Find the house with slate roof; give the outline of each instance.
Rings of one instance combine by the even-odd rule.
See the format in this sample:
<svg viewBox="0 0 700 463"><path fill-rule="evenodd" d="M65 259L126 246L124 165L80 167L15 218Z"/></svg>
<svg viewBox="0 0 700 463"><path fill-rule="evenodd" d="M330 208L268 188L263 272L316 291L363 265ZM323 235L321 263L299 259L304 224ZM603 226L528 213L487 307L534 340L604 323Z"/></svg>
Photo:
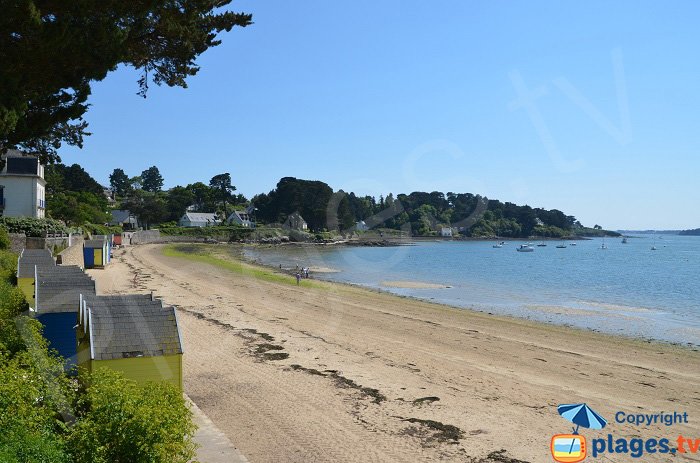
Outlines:
<svg viewBox="0 0 700 463"><path fill-rule="evenodd" d="M43 267L37 266L35 276L35 293L34 312L35 318L44 325L43 335L47 339L50 349L55 349L66 361L66 369L70 370L75 364L77 349L77 340L74 328L77 322L81 295L85 294L94 296L96 292L95 282L77 266L65 266Z"/></svg>
<svg viewBox="0 0 700 463"><path fill-rule="evenodd" d="M78 345L78 366L92 372L98 368L105 367L121 372L125 377L140 383L152 381L164 381L183 389L182 361L183 347L175 308L163 305L162 301L146 295L108 296L85 295L80 302L81 308L77 327Z"/></svg>
<svg viewBox="0 0 700 463"><path fill-rule="evenodd" d="M182 227L205 227L217 225L219 223L219 219L215 213L203 213L187 212L178 220L178 225Z"/></svg>

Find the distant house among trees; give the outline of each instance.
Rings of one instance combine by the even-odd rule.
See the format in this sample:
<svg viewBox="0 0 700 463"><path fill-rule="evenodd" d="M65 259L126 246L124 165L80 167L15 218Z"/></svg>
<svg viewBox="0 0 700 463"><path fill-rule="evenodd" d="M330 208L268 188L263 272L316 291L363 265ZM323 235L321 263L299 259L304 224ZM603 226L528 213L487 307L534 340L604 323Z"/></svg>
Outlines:
<svg viewBox="0 0 700 463"><path fill-rule="evenodd" d="M30 217L41 218L45 217L46 202L45 197L45 190L44 167L36 156L28 156L17 150L10 150L2 157L6 161L4 167L0 172L0 216L15 217Z"/></svg>
<svg viewBox="0 0 700 463"><path fill-rule="evenodd" d="M283 228L301 231L306 231L308 228L308 224L300 214L299 212L295 212L290 214L287 218L283 224Z"/></svg>
<svg viewBox="0 0 700 463"><path fill-rule="evenodd" d="M227 222L229 224L233 224L241 226L248 228L255 228L256 225L248 211L233 211L233 213L228 217Z"/></svg>
<svg viewBox="0 0 700 463"><path fill-rule="evenodd" d="M116 226L121 226L125 230L132 230L138 228L138 223L137 219L130 211L126 210L113 210L111 212L112 218L109 225Z"/></svg>
<svg viewBox="0 0 700 463"><path fill-rule="evenodd" d="M452 228L448 227L442 227L440 231L441 236L444 237L451 237L453 236L453 232Z"/></svg>
<svg viewBox="0 0 700 463"><path fill-rule="evenodd" d="M359 220L361 221L356 222L355 227L356 230L359 231L368 231L370 228L366 223L364 220Z"/></svg>
<svg viewBox="0 0 700 463"><path fill-rule="evenodd" d="M205 227L217 225L220 221L215 213L202 213L186 212L180 219L178 223L180 227Z"/></svg>

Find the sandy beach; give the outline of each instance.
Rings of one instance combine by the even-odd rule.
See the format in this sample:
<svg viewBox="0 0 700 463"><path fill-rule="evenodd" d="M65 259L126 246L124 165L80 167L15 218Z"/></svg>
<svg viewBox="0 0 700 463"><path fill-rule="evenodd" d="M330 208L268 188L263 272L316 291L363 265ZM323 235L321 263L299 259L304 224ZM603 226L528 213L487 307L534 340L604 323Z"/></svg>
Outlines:
<svg viewBox="0 0 700 463"><path fill-rule="evenodd" d="M610 421L606 430L583 432L589 440L612 433L616 437L675 438L680 434L700 438L700 354L696 350L462 310L345 285L316 281L306 287L255 278L249 264L237 272L205 263L163 255L163 245L145 245L116 250L114 263L105 270L90 270L101 293L151 292L177 307L184 344L185 391L251 462L413 462L422 461L509 462L525 461L535 463L551 461L549 443L552 435L571 431L571 424L556 414L558 404L586 402ZM631 413L688 412L690 424L637 426L613 422L617 411ZM700 455L654 455L648 455L641 461L699 461ZM630 456L611 456L601 461L629 461Z"/></svg>

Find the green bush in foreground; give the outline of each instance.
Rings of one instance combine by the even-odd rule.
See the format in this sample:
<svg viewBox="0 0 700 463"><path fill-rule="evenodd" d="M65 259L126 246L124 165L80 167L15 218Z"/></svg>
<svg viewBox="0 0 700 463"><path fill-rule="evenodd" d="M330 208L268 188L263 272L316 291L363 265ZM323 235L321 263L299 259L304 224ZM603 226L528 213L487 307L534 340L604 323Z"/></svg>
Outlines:
<svg viewBox="0 0 700 463"><path fill-rule="evenodd" d="M0 217L0 226L6 227L10 233L23 233L27 236L32 237L41 237L48 233L67 233L71 230L61 222L53 219L47 218L15 217Z"/></svg>
<svg viewBox="0 0 700 463"><path fill-rule="evenodd" d="M76 463L187 463L194 457L196 446L192 439L196 428L191 419L191 414L180 392L174 386L164 383L149 383L142 387L110 370L102 369L88 379L89 385L78 401L78 408L84 410L77 424L73 429L68 440L70 450Z"/></svg>
<svg viewBox="0 0 700 463"><path fill-rule="evenodd" d="M78 379L65 376L62 360L50 354L38 321L25 315L27 304L20 290L9 282L18 256L6 251L0 251L0 318L0 463L186 463L194 456L195 446L192 437L196 428L191 419L191 413L178 389L166 383L156 383L140 386L111 370L101 370Z"/></svg>
<svg viewBox="0 0 700 463"><path fill-rule="evenodd" d="M11 244L8 231L6 227L2 226L0 226L0 250L10 249L9 248Z"/></svg>

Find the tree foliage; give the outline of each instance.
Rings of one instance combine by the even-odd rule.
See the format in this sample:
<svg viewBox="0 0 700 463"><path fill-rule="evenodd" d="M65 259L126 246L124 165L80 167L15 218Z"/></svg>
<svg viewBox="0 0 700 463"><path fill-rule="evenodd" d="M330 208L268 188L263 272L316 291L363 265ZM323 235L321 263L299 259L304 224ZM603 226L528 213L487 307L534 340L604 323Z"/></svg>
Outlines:
<svg viewBox="0 0 700 463"><path fill-rule="evenodd" d="M154 193L161 191L164 181L162 176L156 166L152 166L141 173L141 188L146 191Z"/></svg>
<svg viewBox="0 0 700 463"><path fill-rule="evenodd" d="M66 2L0 0L0 132L0 148L16 147L41 154L43 161L58 160L57 150L63 144L82 146L84 136L88 135L87 124L82 118L87 109L92 82L99 81L121 64L135 68L143 73L139 81L139 94L146 97L149 81L170 86L186 87L186 79L199 71L195 59L211 47L219 45L218 34L235 26L244 27L252 23L252 15L222 10L232 0L183 0Z"/></svg>
<svg viewBox="0 0 700 463"><path fill-rule="evenodd" d="M131 188L130 180L128 176L123 169L119 168L115 168L112 173L109 177L111 187L116 195L123 197L127 195Z"/></svg>

